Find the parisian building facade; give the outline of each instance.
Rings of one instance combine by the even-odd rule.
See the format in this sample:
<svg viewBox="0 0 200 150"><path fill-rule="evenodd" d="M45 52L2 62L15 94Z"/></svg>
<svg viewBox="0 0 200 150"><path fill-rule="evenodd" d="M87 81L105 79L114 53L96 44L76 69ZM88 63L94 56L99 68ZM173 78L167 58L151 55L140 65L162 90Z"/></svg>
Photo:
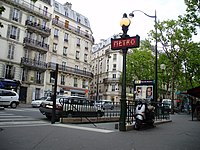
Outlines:
<svg viewBox="0 0 200 150"><path fill-rule="evenodd" d="M92 50L92 57L91 61L92 67L92 72L94 73L94 77L91 83L90 84L90 98L96 100L111 100L114 102L120 102L121 96L121 89L120 76L121 78L123 63L122 65L123 59L123 55L121 50L111 50L111 38L120 38L120 36L119 35L115 35L105 40L100 40L102 41L98 44L93 45ZM126 91L126 95L128 100L133 100L133 87L131 86L127 86Z"/></svg>
<svg viewBox="0 0 200 150"><path fill-rule="evenodd" d="M4 87L15 89L19 94L19 99L21 102L30 103L32 100L51 93L54 87L55 75L55 69L57 63L58 65L58 75L57 90L65 94L70 95L88 96L89 88L89 83L93 80L93 75L90 62L91 58L91 52L94 41L88 18L71 9L73 4L69 3L61 4L53 0L38 0L35 4L30 0L0 0L0 4L5 7L5 10L0 17L1 22L3 26L0 30L1 55L0 56L0 80L5 83Z"/></svg>

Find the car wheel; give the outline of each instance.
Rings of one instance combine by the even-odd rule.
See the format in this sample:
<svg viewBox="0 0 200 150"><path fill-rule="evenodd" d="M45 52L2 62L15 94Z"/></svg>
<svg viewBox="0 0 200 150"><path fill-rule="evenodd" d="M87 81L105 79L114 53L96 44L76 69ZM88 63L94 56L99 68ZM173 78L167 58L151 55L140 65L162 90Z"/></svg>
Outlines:
<svg viewBox="0 0 200 150"><path fill-rule="evenodd" d="M17 107L17 103L16 102L12 102L10 105L11 108L16 108Z"/></svg>

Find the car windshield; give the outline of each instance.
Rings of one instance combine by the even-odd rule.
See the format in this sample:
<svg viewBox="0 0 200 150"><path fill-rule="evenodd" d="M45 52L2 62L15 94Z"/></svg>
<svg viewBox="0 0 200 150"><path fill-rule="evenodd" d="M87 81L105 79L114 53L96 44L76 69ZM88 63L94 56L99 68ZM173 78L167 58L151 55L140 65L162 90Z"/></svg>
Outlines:
<svg viewBox="0 0 200 150"><path fill-rule="evenodd" d="M46 100L48 98L46 97L42 97L38 99L34 99L37 101L38 100Z"/></svg>

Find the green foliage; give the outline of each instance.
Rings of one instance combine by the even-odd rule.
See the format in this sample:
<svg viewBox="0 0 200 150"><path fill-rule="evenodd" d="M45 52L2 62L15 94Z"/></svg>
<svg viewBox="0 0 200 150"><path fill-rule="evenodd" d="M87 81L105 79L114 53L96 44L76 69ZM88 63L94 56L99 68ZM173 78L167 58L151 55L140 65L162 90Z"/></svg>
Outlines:
<svg viewBox="0 0 200 150"><path fill-rule="evenodd" d="M5 11L5 7L1 6L0 7L0 15ZM0 26L2 29L3 26L1 22L0 21Z"/></svg>
<svg viewBox="0 0 200 150"><path fill-rule="evenodd" d="M136 79L140 80L147 79L151 80L154 79L154 65L155 61L154 60L154 56L152 55L152 51L150 43L146 40L147 41L141 41L141 45L140 48L136 49L132 49L132 54L131 52L128 56L127 54L127 75L126 73L127 79L127 83L132 83L132 81Z"/></svg>

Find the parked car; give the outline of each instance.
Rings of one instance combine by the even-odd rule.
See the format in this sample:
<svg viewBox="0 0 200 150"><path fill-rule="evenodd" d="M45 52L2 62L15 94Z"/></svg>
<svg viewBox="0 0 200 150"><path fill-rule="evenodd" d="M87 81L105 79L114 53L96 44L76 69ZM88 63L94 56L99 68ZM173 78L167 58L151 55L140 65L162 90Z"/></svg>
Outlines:
<svg viewBox="0 0 200 150"><path fill-rule="evenodd" d="M0 89L0 106L6 107L10 106L12 108L16 108L17 106L18 104L19 106L19 97L18 93L14 92L16 91L10 90Z"/></svg>
<svg viewBox="0 0 200 150"><path fill-rule="evenodd" d="M42 102L47 100L51 98L49 97L41 97L41 98L33 100L32 100L31 104L33 108L37 108L40 107L40 106Z"/></svg>
<svg viewBox="0 0 200 150"><path fill-rule="evenodd" d="M110 100L100 100L95 102L95 106L100 108L104 110L107 109L112 109L110 110L114 109L114 105L112 101Z"/></svg>
<svg viewBox="0 0 200 150"><path fill-rule="evenodd" d="M101 117L105 114L104 113L101 109L96 108L92 103L85 98L83 97L74 96L70 96L68 97L65 96L63 97L56 98L56 108L55 112L56 116L56 119L58 119L62 116L63 117ZM42 102L39 109L41 113L47 117L49 119L51 119L52 115L53 104L53 100L51 99Z"/></svg>

